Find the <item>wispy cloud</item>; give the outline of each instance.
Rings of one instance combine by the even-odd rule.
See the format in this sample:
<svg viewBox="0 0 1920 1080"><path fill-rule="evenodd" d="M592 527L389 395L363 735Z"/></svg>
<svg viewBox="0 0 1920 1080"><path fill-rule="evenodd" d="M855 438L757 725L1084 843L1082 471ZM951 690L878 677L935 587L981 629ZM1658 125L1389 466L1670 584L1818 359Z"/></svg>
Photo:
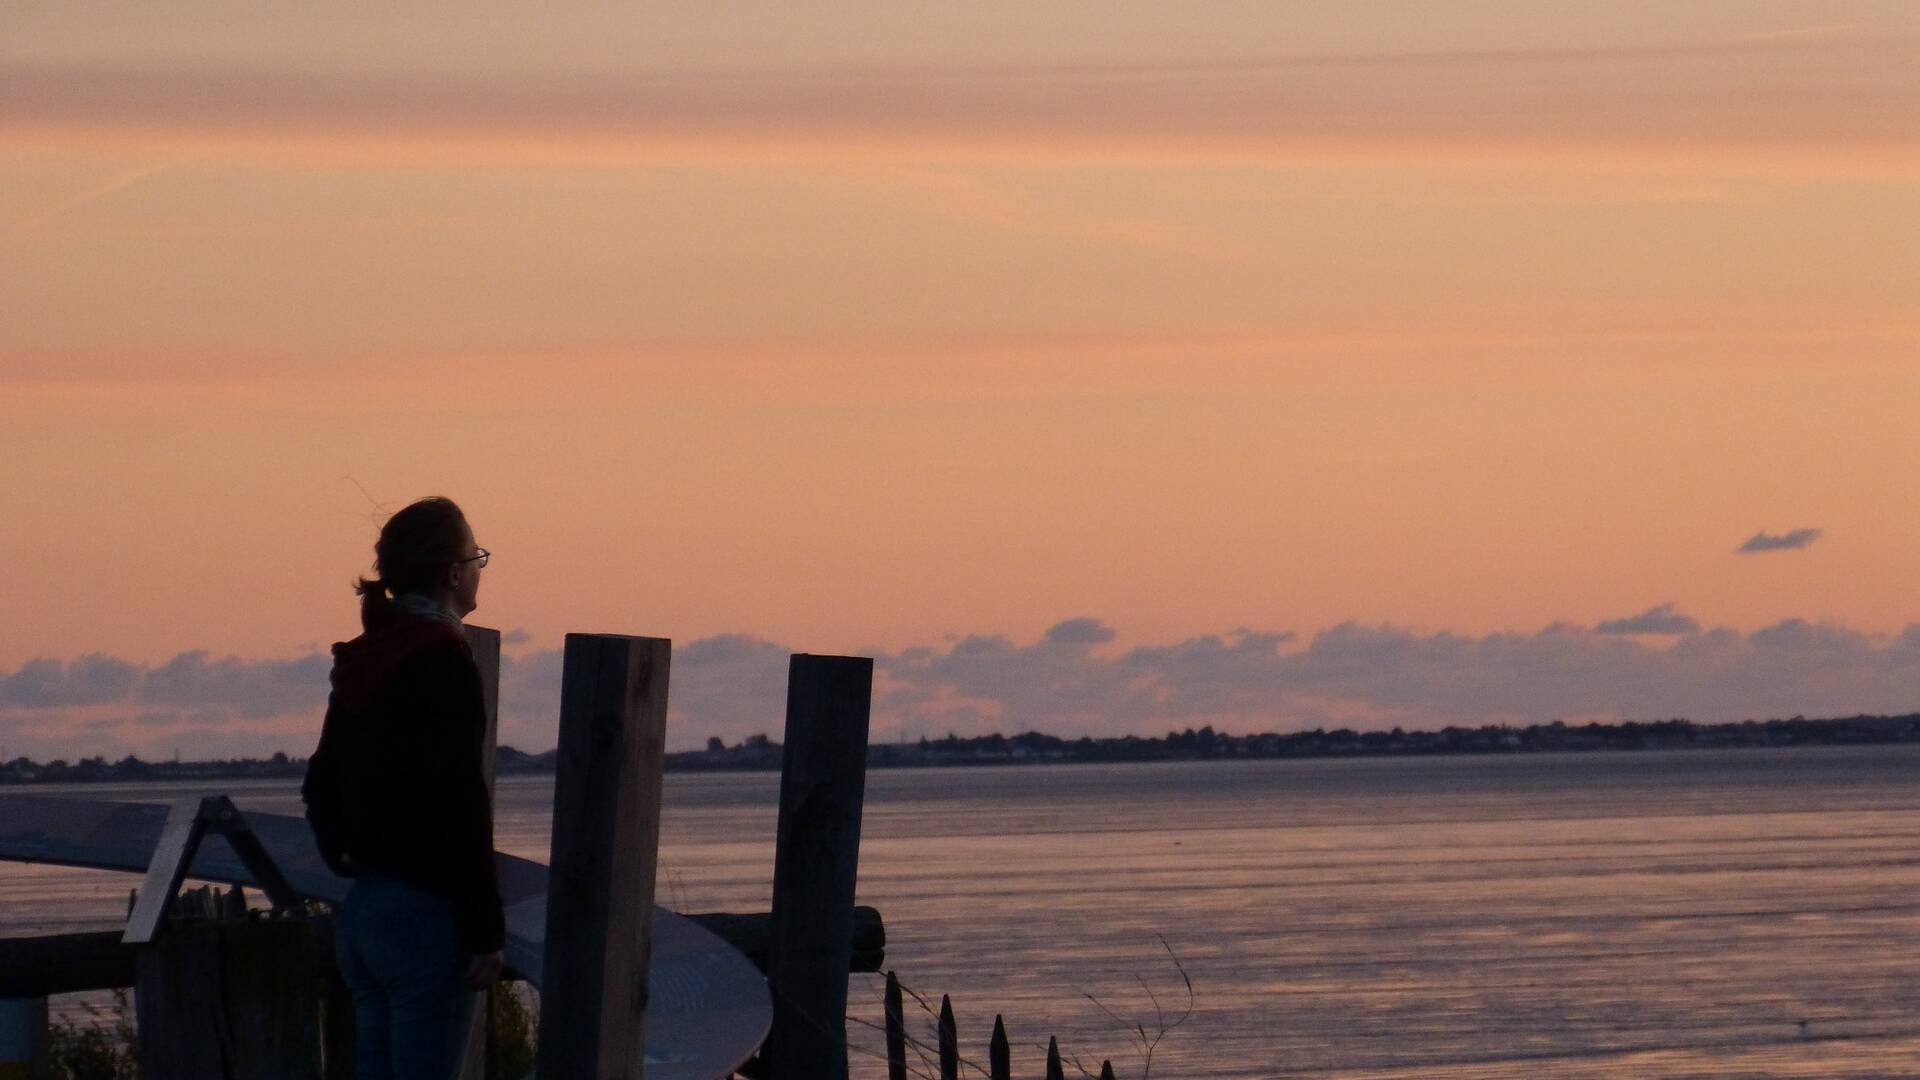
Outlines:
<svg viewBox="0 0 1920 1080"><path fill-rule="evenodd" d="M1322 54L1206 62L826 68L647 72L427 73L336 72L151 65L17 62L0 71L0 133L118 132L151 144L213 136L244 139L467 141L499 149L564 141L733 147L831 145L830 154L873 142L928 149L1017 145L1027 152L1099 145L1150 149L1224 147L1272 152L1291 146L1756 146L1899 147L1911 150L1915 85L1907 40L1836 31L1643 47Z"/></svg>
<svg viewBox="0 0 1920 1080"><path fill-rule="evenodd" d="M1626 635L1643 634L1672 635L1697 633L1701 628L1697 620L1676 610L1673 603L1662 603L1636 615L1602 621L1594 627L1594 632L1600 634Z"/></svg>
<svg viewBox="0 0 1920 1080"><path fill-rule="evenodd" d="M1822 530L1817 528L1800 528L1776 535L1761 531L1753 535L1736 550L1738 554L1753 554L1787 550L1799 550L1807 548L1822 536Z"/></svg>
<svg viewBox="0 0 1920 1080"><path fill-rule="evenodd" d="M1740 40L1752 42L1767 42L1798 38L1834 36L1852 33L1866 28L1864 23L1856 22L1837 22L1751 34Z"/></svg>
<svg viewBox="0 0 1920 1080"><path fill-rule="evenodd" d="M875 738L1039 729L1066 734L1152 733L1208 723L1233 732L1345 726L1360 728L1683 716L1702 722L1777 716L1912 711L1920 678L1920 624L1892 637L1789 619L1745 634L1728 628L1692 631L1693 619L1663 606L1586 629L1559 623L1536 632L1469 635L1347 622L1302 638L1287 632L1243 629L1163 644L1114 648L1115 630L1094 617L1063 620L1032 643L986 633L876 655ZM105 656L37 660L0 675L0 752L44 757L182 750L190 756L312 748L325 698L327 658L319 653L288 659L251 660L192 652L150 667ZM669 729L675 747L781 731L789 646L751 634L729 634L694 641L675 650ZM548 748L555 741L563 653L558 649L508 655L502 664L501 739L524 749ZM1632 634L1672 634L1671 644L1645 645Z"/></svg>
<svg viewBox="0 0 1920 1080"><path fill-rule="evenodd" d="M1248 257L1223 239L1207 235L1205 231L1167 216L1094 214L1024 198L1008 186L991 184L977 176L957 172L902 168L882 169L871 189L875 198L891 201L905 198L914 209L946 219L1011 233L1096 241L1119 247L1158 251L1220 262L1246 262Z"/></svg>
<svg viewBox="0 0 1920 1080"><path fill-rule="evenodd" d="M25 232L39 228L78 209L129 189L146 179L172 167L172 162L166 162L119 173L15 220L8 226L15 232Z"/></svg>

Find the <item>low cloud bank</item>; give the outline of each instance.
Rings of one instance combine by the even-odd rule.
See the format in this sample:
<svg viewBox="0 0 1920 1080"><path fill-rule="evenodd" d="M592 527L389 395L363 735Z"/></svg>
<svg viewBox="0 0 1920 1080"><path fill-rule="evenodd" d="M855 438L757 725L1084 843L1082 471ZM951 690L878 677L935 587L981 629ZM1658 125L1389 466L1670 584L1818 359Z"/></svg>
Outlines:
<svg viewBox="0 0 1920 1080"><path fill-rule="evenodd" d="M1702 723L1780 716L1910 712L1920 708L1920 623L1888 637L1793 618L1747 634L1724 628L1701 631L1696 620L1665 604L1590 628L1558 623L1536 632L1469 635L1348 622L1307 636L1246 628L1167 644L1115 648L1116 631L1097 618L1066 619L1029 644L1001 635L977 635L876 655L874 739L1039 729L1062 735L1152 733L1205 724L1235 732L1334 727L1375 728L1685 717ZM95 653L70 660L39 659L0 675L0 757L71 758L96 754L209 757L308 752L317 734L327 686L328 658L320 652L290 659L256 660L189 652L150 667ZM670 728L674 747L696 746L712 735L733 742L761 731L779 737L789 646L752 635L730 634L693 641L675 651ZM501 739L524 749L550 748L556 736L562 653L546 650L507 655L502 662Z"/></svg>

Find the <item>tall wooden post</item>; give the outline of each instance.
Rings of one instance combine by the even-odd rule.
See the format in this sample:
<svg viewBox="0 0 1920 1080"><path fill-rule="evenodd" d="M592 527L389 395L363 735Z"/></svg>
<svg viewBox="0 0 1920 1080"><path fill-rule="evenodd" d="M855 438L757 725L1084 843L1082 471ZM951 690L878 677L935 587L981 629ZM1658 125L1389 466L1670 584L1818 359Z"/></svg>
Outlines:
<svg viewBox="0 0 1920 1080"><path fill-rule="evenodd" d="M767 972L775 1012L767 1050L772 1080L846 1080L848 1073L845 1020L871 697L872 659L797 654L791 658L772 901L772 935Z"/></svg>
<svg viewBox="0 0 1920 1080"><path fill-rule="evenodd" d="M491 628L469 625L465 627L466 639L480 674L486 720L482 746L482 774L486 781L490 803L494 791L498 717L498 697L501 645L500 631ZM468 995L465 1032L458 1076L463 1080L484 1080L487 1054L487 1020L490 1013L494 988Z"/></svg>
<svg viewBox="0 0 1920 1080"><path fill-rule="evenodd" d="M545 935L540 1034L536 1070L541 1080L642 1080L645 1017L666 724L670 646L668 640L608 635L569 634L566 638Z"/></svg>

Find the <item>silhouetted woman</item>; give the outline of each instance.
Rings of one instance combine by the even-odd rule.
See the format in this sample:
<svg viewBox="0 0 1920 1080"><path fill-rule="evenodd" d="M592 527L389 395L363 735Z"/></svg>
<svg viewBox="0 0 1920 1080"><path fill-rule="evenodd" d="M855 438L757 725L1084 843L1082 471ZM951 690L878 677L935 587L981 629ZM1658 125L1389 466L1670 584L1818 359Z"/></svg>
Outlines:
<svg viewBox="0 0 1920 1080"><path fill-rule="evenodd" d="M355 880L335 917L336 954L355 1004L359 1080L449 1080L472 994L498 978L504 934L501 903L493 871L491 807L482 763L485 717L480 677L465 639L462 619L475 609L481 570L488 561L456 503L431 497L409 505L386 521L376 545L375 577L358 581L363 635L333 647L332 691L318 748L311 757L302 792L318 847L334 871Z"/></svg>

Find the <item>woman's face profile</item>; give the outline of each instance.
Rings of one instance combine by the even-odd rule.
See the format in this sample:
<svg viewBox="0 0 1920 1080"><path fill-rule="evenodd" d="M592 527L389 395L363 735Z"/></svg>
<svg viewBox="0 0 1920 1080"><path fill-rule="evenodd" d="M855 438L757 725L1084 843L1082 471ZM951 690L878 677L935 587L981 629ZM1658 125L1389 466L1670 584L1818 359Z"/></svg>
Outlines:
<svg viewBox="0 0 1920 1080"><path fill-rule="evenodd" d="M453 608L456 614L463 619L477 609L477 597L482 571L476 545L470 527L466 533L466 538L462 551L463 561L456 563L453 569L452 589L453 593Z"/></svg>

